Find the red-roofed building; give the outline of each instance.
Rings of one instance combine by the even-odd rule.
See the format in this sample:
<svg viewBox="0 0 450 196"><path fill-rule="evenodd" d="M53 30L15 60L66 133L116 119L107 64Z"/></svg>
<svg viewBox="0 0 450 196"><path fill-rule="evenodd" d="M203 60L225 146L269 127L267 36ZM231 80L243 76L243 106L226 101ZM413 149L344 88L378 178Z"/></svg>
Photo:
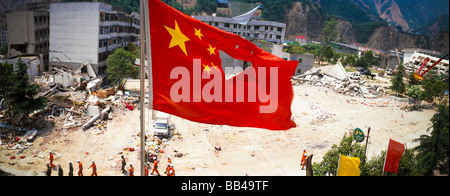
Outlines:
<svg viewBox="0 0 450 196"><path fill-rule="evenodd" d="M296 37L295 41L300 43L300 45L303 45L307 44L307 38L303 36L301 36L300 35Z"/></svg>

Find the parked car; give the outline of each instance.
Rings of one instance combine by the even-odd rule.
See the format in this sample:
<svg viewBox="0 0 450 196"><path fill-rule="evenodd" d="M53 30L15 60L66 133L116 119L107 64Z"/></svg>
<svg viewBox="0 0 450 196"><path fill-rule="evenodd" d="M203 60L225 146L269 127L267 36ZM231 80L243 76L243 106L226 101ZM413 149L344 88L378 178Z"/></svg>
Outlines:
<svg viewBox="0 0 450 196"><path fill-rule="evenodd" d="M361 74L356 72L351 74L350 74L349 78L353 80L360 80L361 78Z"/></svg>
<svg viewBox="0 0 450 196"><path fill-rule="evenodd" d="M367 76L367 78L370 77L373 79L375 76L376 78L376 75L371 73L371 71L370 70L366 70L362 72L362 74Z"/></svg>

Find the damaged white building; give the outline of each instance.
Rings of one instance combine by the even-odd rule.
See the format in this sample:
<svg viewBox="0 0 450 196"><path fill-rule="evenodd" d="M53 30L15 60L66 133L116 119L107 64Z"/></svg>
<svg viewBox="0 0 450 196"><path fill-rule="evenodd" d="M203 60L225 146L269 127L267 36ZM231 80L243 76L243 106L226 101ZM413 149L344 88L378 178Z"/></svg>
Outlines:
<svg viewBox="0 0 450 196"><path fill-rule="evenodd" d="M106 58L118 48L127 46L130 41L139 46L140 20L140 15L134 12L131 14L126 14L113 10L111 5L99 2L72 2L68 3L50 3L50 51L49 55L50 61L50 67L54 66L59 67L63 66L68 68L75 69L87 62L91 64L94 71L98 74L104 73L106 66Z"/></svg>
<svg viewBox="0 0 450 196"><path fill-rule="evenodd" d="M427 57L428 58L430 59L422 70L423 71L427 70L427 69L440 60L439 55L441 55L441 53L434 51L427 50L421 49L402 49L405 54L405 59L404 66L406 71L411 72L417 72ZM437 70L438 74L446 73L447 72L448 74L449 65L449 61L444 59L445 60L440 61L433 69Z"/></svg>

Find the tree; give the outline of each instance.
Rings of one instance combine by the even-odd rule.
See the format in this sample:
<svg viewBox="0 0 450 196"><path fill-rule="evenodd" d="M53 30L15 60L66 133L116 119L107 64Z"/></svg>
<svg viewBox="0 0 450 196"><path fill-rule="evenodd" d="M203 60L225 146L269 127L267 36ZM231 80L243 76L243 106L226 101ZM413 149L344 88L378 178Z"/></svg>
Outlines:
<svg viewBox="0 0 450 196"><path fill-rule="evenodd" d="M429 102L432 102L434 97L442 97L444 96L443 91L449 89L448 75L447 74L443 74L439 76L437 75L435 71L430 71L429 73L425 75L423 80L421 82L422 86L424 90L422 94L423 99Z"/></svg>
<svg viewBox="0 0 450 196"><path fill-rule="evenodd" d="M13 65L8 63L9 62L1 63L0 61L0 100L3 98L7 98L11 97L9 95L11 91L12 86L14 85L14 81L13 76L14 76Z"/></svg>
<svg viewBox="0 0 450 196"><path fill-rule="evenodd" d="M417 139L413 141L421 143L415 148L418 152L417 157L418 163L421 167L423 174L431 176L437 170L440 174L444 174L449 175L449 156L450 158L449 149L449 107L447 102L442 102L438 107L438 112L431 118L432 126L426 130L428 131L432 130L430 135L422 135Z"/></svg>
<svg viewBox="0 0 450 196"><path fill-rule="evenodd" d="M337 27L337 21L334 19L329 20L325 21L324 26L322 30L322 43L323 45L322 50L319 57L319 66L320 64L320 63L323 59L323 54L328 45L332 42L337 40L339 34L339 30Z"/></svg>
<svg viewBox="0 0 450 196"><path fill-rule="evenodd" d="M11 106L12 113L10 117L13 118L14 113L24 114L24 118L28 118L29 114L35 111L45 108L45 103L47 102L47 98L43 97L39 97L35 98L39 91L40 85L36 84L28 84L29 77L27 73L27 65L23 63L20 57L16 65L16 70L13 75L12 80L14 82L10 90L9 95ZM15 138L14 128L12 133ZM14 123L11 124L15 127Z"/></svg>
<svg viewBox="0 0 450 196"><path fill-rule="evenodd" d="M134 65L136 58L137 57L133 54L124 50L123 48L119 48L113 54L108 57L107 62L106 74L108 75L108 79L114 84L125 78L138 78L139 74L139 68L135 66Z"/></svg>
<svg viewBox="0 0 450 196"><path fill-rule="evenodd" d="M420 100L422 92L420 86L416 85L412 86L408 89L408 96L412 98L413 98L414 102L414 106L412 107L416 108L416 103L419 99Z"/></svg>
<svg viewBox="0 0 450 196"><path fill-rule="evenodd" d="M332 147L324 156L322 162L318 163L314 163L313 166L314 175L322 176L327 175L331 175L335 176L337 173L337 168L339 159L339 155L354 157L359 157L361 160L360 168L365 168L365 159L366 159L364 146L360 144L353 141L353 136L348 136L348 138L346 133L340 143L338 147L335 143ZM361 175L365 175L364 169L360 169L361 171Z"/></svg>
<svg viewBox="0 0 450 196"><path fill-rule="evenodd" d="M29 84L29 77L27 73L27 65L19 58L17 63L17 67L13 77L14 85L12 86L10 95L11 99L12 110L17 113L24 113L27 117L29 113L45 108L45 104L48 100L44 97L39 97L35 98L39 91L40 85L36 84Z"/></svg>
<svg viewBox="0 0 450 196"><path fill-rule="evenodd" d="M344 66L348 66L346 65L354 66L356 62L355 58L356 59L357 57L356 56L358 55L354 54L345 54L343 58L342 65Z"/></svg>
<svg viewBox="0 0 450 196"><path fill-rule="evenodd" d="M362 67L367 68L378 63L378 62L377 58L375 58L372 51L370 50L364 53L362 57L356 60L356 64L355 65L359 66L357 67Z"/></svg>
<svg viewBox="0 0 450 196"><path fill-rule="evenodd" d="M8 45L1 45L0 48L0 55L6 56L6 55L8 51Z"/></svg>
<svg viewBox="0 0 450 196"><path fill-rule="evenodd" d="M398 169L398 174L394 173L386 172L384 172L384 176L420 176L421 174L418 168L415 151L412 149L406 148L402 156ZM386 150L383 150L380 155L376 155L371 158L367 163L366 168L366 175L371 176L381 176L383 173L383 169L386 156Z"/></svg>
<svg viewBox="0 0 450 196"><path fill-rule="evenodd" d="M121 9L127 13L132 13L133 11L139 13L140 11L140 4L139 0L107 0L111 2L108 3L111 4L114 9Z"/></svg>
<svg viewBox="0 0 450 196"><path fill-rule="evenodd" d="M140 58L140 48L133 43L131 42L129 42L126 47L126 51L127 51L133 54L138 58Z"/></svg>
<svg viewBox="0 0 450 196"><path fill-rule="evenodd" d="M328 62L331 61L334 56L334 52L332 47L330 46L332 45L328 45L325 49L323 53L323 57L325 57L325 58Z"/></svg>
<svg viewBox="0 0 450 196"><path fill-rule="evenodd" d="M392 85L390 88L398 94L402 94L405 93L406 89L406 87L404 83L403 78L405 75L405 70L403 65L401 64L399 64L397 68L397 71L393 78L391 80Z"/></svg>
<svg viewBox="0 0 450 196"><path fill-rule="evenodd" d="M377 64L377 60L374 56L372 51L370 50L366 52L365 52L363 56L365 64L366 64L366 67L371 67L373 65Z"/></svg>

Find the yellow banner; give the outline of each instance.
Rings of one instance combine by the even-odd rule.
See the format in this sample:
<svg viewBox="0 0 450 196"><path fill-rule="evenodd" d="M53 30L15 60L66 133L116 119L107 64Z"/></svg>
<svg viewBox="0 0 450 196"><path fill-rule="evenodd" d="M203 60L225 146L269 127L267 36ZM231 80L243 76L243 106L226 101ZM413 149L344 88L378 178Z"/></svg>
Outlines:
<svg viewBox="0 0 450 196"><path fill-rule="evenodd" d="M340 156L338 167L337 176L360 176L360 172L359 168L360 162L360 158L358 157L349 157L341 155Z"/></svg>

